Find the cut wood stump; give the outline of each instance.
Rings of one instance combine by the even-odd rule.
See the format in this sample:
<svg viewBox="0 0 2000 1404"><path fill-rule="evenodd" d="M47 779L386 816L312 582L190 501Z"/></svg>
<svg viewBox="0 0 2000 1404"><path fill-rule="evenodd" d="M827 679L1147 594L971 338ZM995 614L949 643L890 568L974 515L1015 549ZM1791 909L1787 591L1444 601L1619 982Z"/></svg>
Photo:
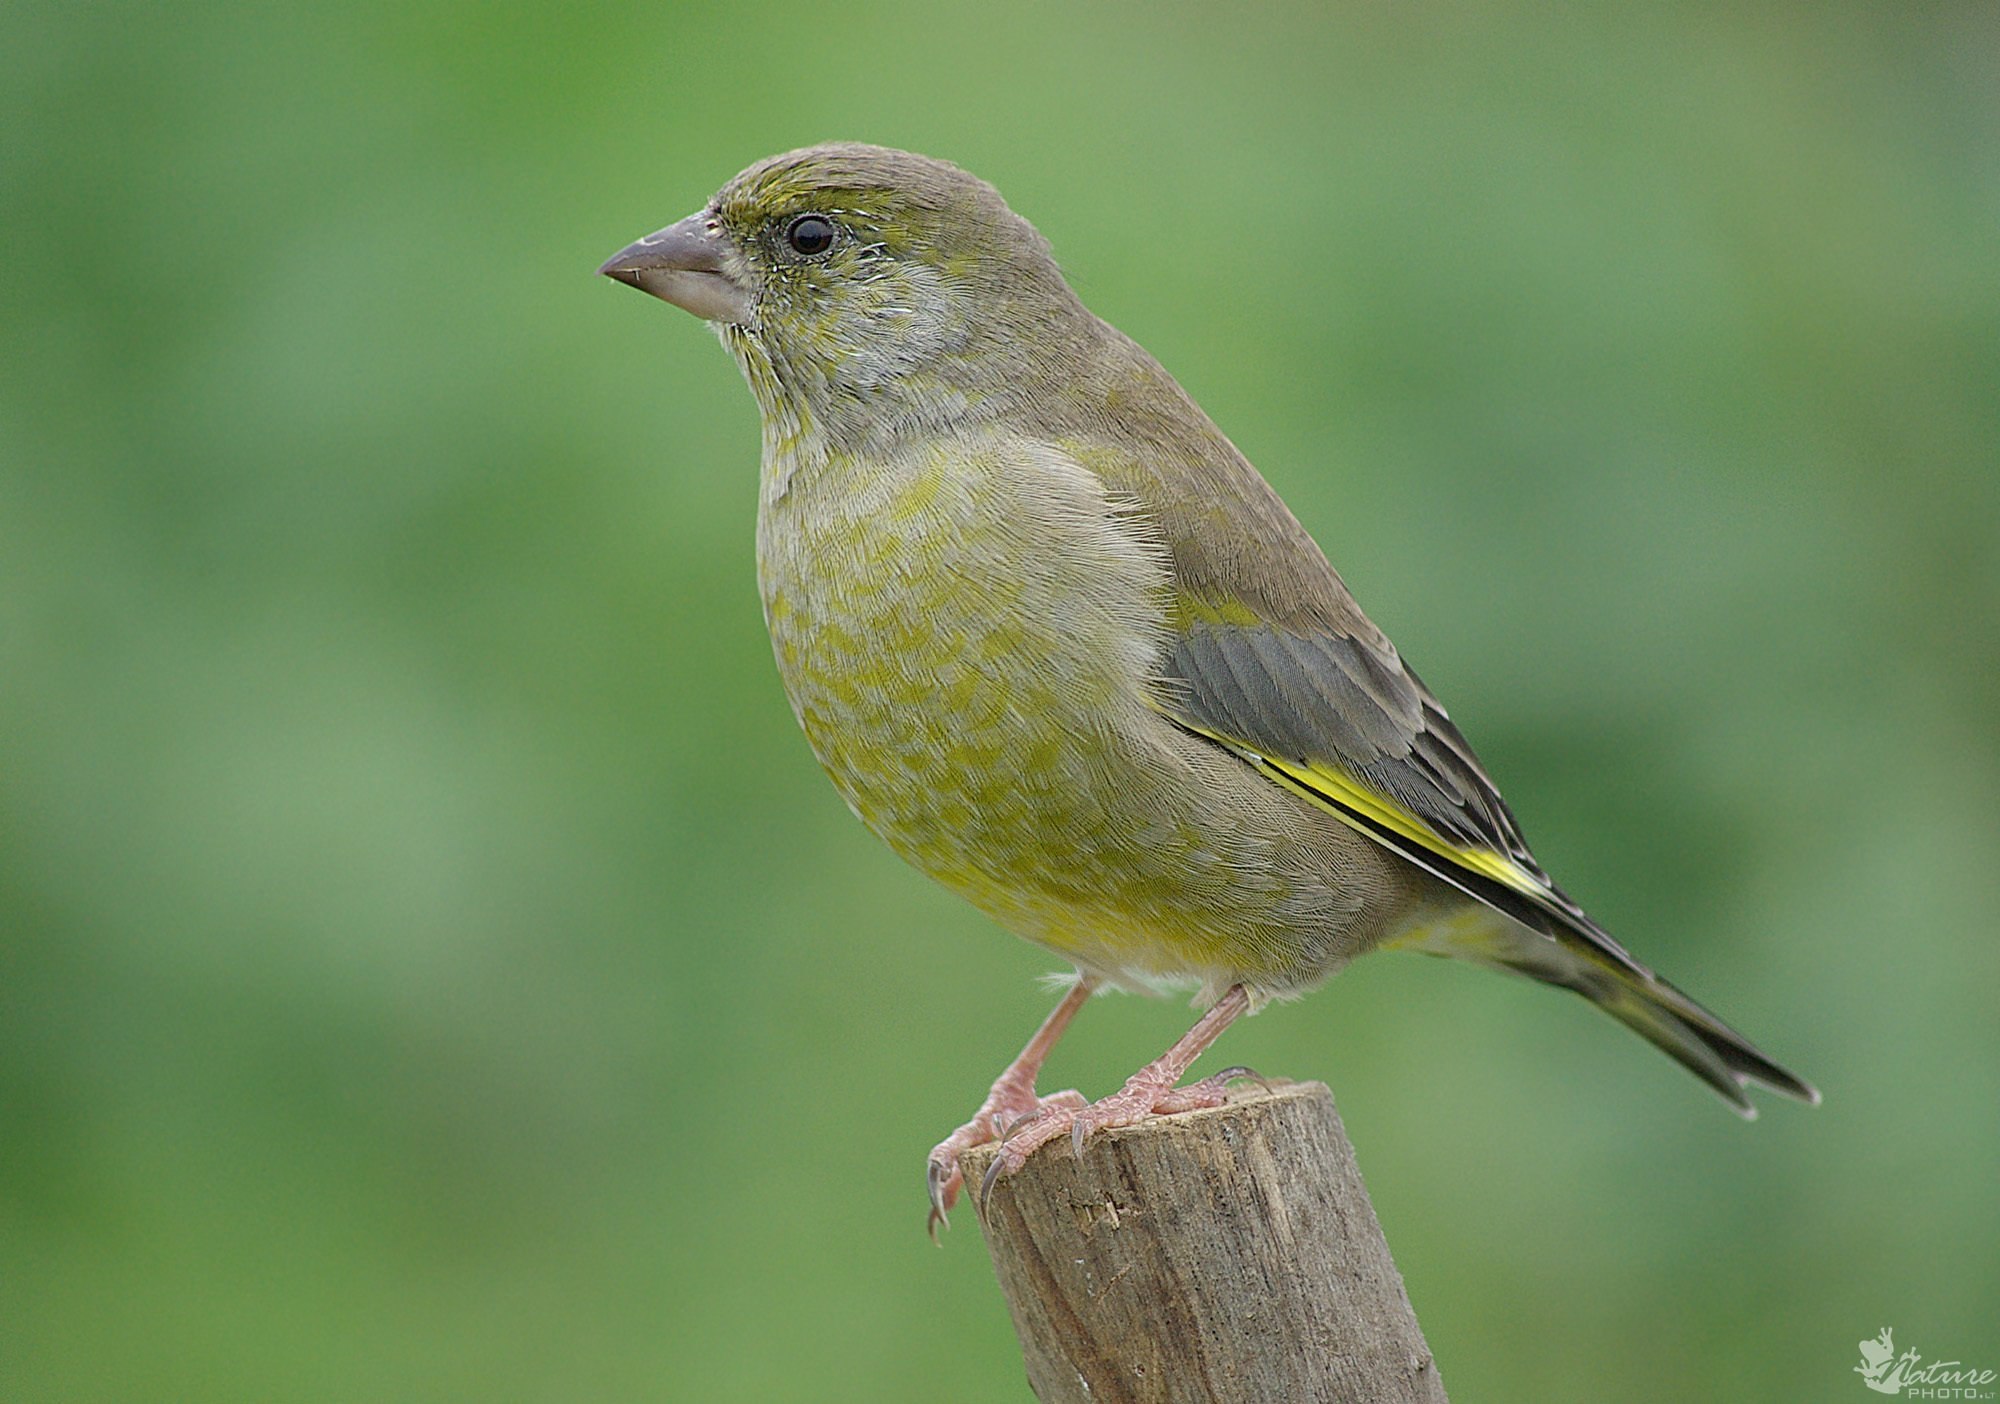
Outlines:
<svg viewBox="0 0 2000 1404"><path fill-rule="evenodd" d="M1063 1140L1042 1148L1017 1175L996 1184L981 1227L1023 1348L1030 1385L1042 1404L1333 1404L1444 1404L1446 1394L1373 1211L1329 1090L1318 1082L1239 1088L1224 1107L1165 1117L1095 1135L1077 1160ZM994 1150L989 1145L969 1152L964 1163L967 1186L979 1186Z"/></svg>

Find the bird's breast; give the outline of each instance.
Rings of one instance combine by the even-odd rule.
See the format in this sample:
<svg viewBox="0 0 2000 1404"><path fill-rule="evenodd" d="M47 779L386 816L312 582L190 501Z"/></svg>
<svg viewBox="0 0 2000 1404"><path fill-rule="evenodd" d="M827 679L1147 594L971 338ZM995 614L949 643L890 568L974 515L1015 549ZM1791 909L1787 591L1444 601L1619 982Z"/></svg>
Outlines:
<svg viewBox="0 0 2000 1404"><path fill-rule="evenodd" d="M876 460L830 459L792 472L783 493L768 493L759 520L759 580L777 662L792 704L817 756L855 812L905 858L978 900L985 885L1017 890L1063 882L1050 856L1065 840L1102 839L1122 802L1130 738L1147 723L1146 690L1162 649L1166 591L1164 556L1116 509L1095 477L1052 448L995 439L933 446Z"/></svg>

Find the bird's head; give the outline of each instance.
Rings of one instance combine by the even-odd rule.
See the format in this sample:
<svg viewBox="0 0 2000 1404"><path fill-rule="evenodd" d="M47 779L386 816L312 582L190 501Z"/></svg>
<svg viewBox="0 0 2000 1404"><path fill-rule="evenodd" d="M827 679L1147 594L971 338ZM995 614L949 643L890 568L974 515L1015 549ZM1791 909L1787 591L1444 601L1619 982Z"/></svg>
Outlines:
<svg viewBox="0 0 2000 1404"><path fill-rule="evenodd" d="M993 187L946 162L882 147L834 142L759 161L726 184L704 209L621 250L600 271L710 320L736 354L767 418L839 437L901 431L1001 408L1041 375L1057 374L1082 354L1091 320L1062 278L1040 233L1009 209Z"/></svg>

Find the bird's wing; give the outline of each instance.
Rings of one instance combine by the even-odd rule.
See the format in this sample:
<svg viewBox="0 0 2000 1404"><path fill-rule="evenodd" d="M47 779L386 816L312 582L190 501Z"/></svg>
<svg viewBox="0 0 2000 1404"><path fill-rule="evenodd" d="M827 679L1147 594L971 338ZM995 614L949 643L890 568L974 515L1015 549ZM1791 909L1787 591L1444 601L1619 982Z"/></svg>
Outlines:
<svg viewBox="0 0 2000 1404"><path fill-rule="evenodd" d="M1261 477L1217 433L1200 454L1177 455L1163 444L1151 454L1099 445L1085 457L1165 549L1171 561L1168 643L1156 692L1158 708L1181 726L1230 750L1276 783L1293 790L1449 885L1538 931L1580 942L1609 964L1637 972L1645 970L1554 884L1533 856L1504 800L1445 710L1356 603L1324 555ZM1181 459L1165 474L1146 460L1163 451Z"/></svg>
<svg viewBox="0 0 2000 1404"><path fill-rule="evenodd" d="M1160 706L1180 725L1223 746L1276 782L1334 813L1353 827L1513 922L1473 935L1451 925L1407 933L1395 943L1435 954L1459 956L1577 991L1690 1069L1746 1117L1756 1114L1742 1088L1753 1081L1812 1104L1820 1099L1812 1087L1764 1055L1720 1019L1639 963L1552 882L1530 854L1507 807L1443 709L1377 631L1347 632L1336 627L1304 631L1246 618L1181 582Z"/></svg>
<svg viewBox="0 0 2000 1404"><path fill-rule="evenodd" d="M1474 899L1547 933L1551 919L1619 965L1639 969L1635 961L1552 882L1528 849L1513 815L1444 709L1385 640L1325 629L1302 632L1261 620L1249 623L1207 597L1178 595L1168 657L1159 692L1161 709L1182 726L1231 750L1276 782L1335 812L1345 822Z"/></svg>
<svg viewBox="0 0 2000 1404"><path fill-rule="evenodd" d="M1688 1067L1747 1117L1755 1112L1742 1088L1752 1081L1812 1103L1819 1095L1709 1012L1641 965L1556 886L1533 857L1503 799L1444 709L1360 609L1318 547L1253 468L1163 373L1137 352L1127 402L1137 412L1100 422L1098 435L1072 449L1127 508L1135 529L1151 538L1169 565L1155 706L1164 714L1477 902L1512 919L1472 936L1456 922L1399 936L1414 949L1466 958L1575 990Z"/></svg>

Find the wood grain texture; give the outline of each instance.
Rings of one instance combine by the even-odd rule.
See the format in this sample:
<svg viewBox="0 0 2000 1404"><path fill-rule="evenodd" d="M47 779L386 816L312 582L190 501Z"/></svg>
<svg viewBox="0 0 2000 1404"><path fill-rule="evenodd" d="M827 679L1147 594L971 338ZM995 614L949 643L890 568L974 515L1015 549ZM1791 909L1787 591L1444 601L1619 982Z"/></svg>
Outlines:
<svg viewBox="0 0 2000 1404"><path fill-rule="evenodd" d="M981 1227L1024 1350L1029 1381L1042 1404L1253 1404L1258 1401L1444 1404L1446 1394L1373 1211L1328 1088L1308 1082L1240 1090L1225 1107L1165 1117L1097 1135L1078 1161L1060 1141L1036 1154L1019 1174L996 1185ZM993 1153L989 1145L966 1155L967 1184L978 1186Z"/></svg>

